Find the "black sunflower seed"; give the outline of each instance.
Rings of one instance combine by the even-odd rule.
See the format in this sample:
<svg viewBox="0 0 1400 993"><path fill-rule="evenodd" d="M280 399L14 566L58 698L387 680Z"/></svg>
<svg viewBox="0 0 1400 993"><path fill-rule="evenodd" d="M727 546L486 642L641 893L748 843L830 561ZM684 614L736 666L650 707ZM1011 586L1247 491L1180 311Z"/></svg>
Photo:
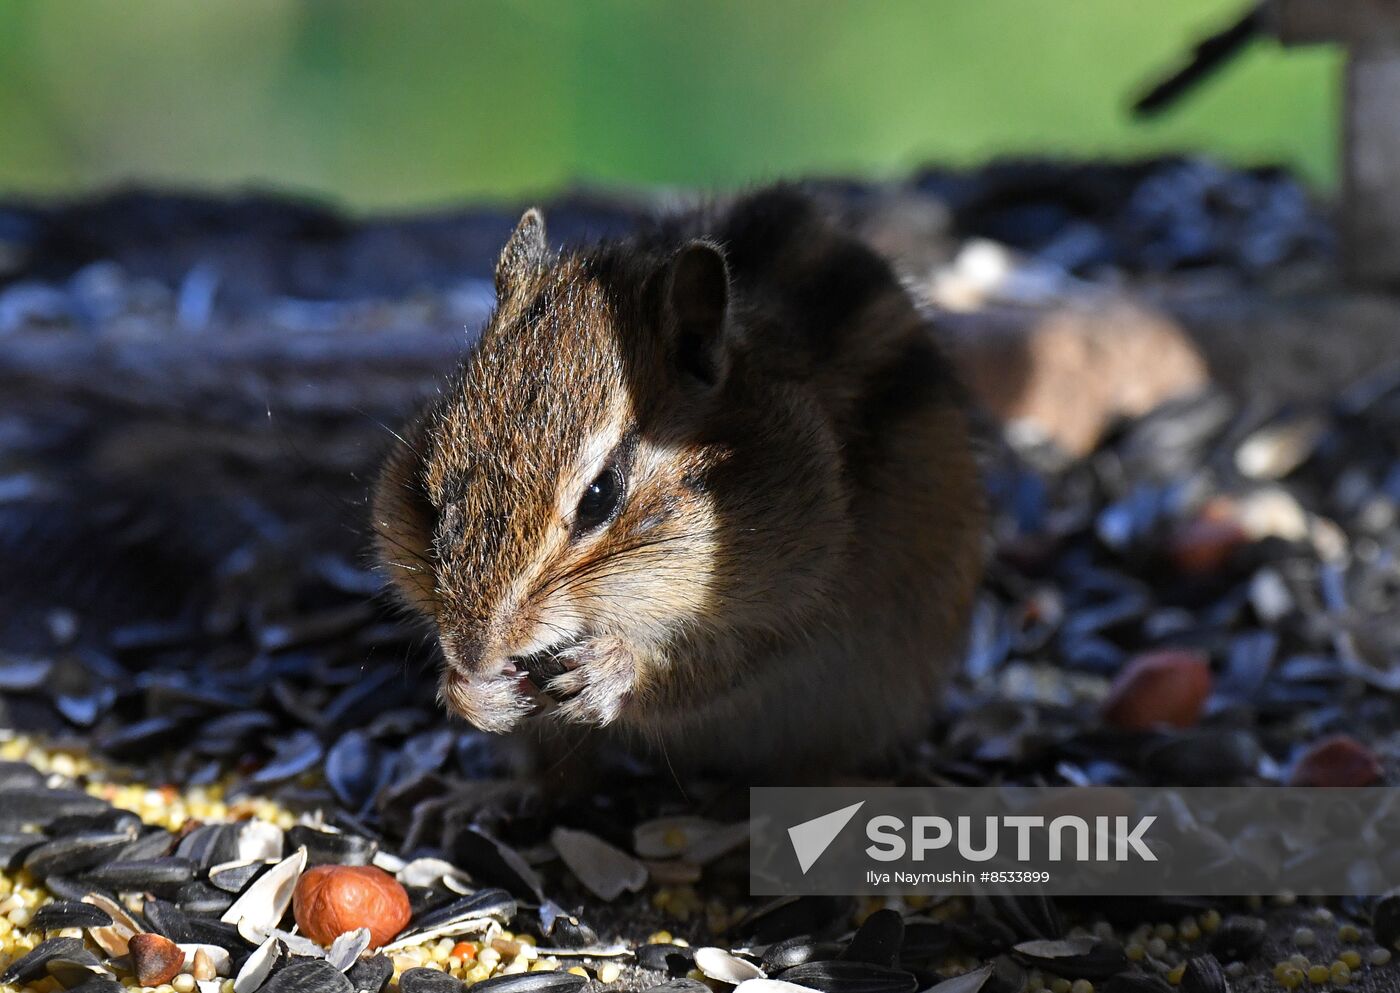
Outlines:
<svg viewBox="0 0 1400 993"><path fill-rule="evenodd" d="M467 988L465 983L439 970L422 967L410 969L401 974L398 983L399 993L461 993Z"/></svg>
<svg viewBox="0 0 1400 993"><path fill-rule="evenodd" d="M176 891L175 900L187 914L194 915L219 916L230 907L234 900L234 895L214 887L203 881L197 879L183 885Z"/></svg>
<svg viewBox="0 0 1400 993"><path fill-rule="evenodd" d="M230 863L210 872L208 879L211 884L219 889L231 894L238 894L255 878L270 867L272 863L260 860L240 863Z"/></svg>
<svg viewBox="0 0 1400 993"><path fill-rule="evenodd" d="M60 901L43 906L34 914L31 925L34 929L44 931L71 928L104 927L112 925L112 918L104 911L90 904L74 901Z"/></svg>
<svg viewBox="0 0 1400 993"><path fill-rule="evenodd" d="M0 692L17 693L27 693L43 688L54 666L51 659L3 657L0 661Z"/></svg>
<svg viewBox="0 0 1400 993"><path fill-rule="evenodd" d="M99 814L111 809L109 804L82 791L22 786L5 790L0 796L4 799L0 804L0 820L7 824L47 824L60 817L85 814Z"/></svg>
<svg viewBox="0 0 1400 993"><path fill-rule="evenodd" d="M498 976L474 984L471 988L479 993L575 993L587 984L587 980L575 974L562 971L540 971Z"/></svg>
<svg viewBox="0 0 1400 993"><path fill-rule="evenodd" d="M903 941L905 925L902 916L894 909L884 908L871 914L861 925L840 957L844 960L893 967L897 964L900 948Z"/></svg>
<svg viewBox="0 0 1400 993"><path fill-rule="evenodd" d="M115 855L114 861L124 862L145 861L161 858L169 854L176 840L174 835L162 828L155 828L130 843Z"/></svg>
<svg viewBox="0 0 1400 993"><path fill-rule="evenodd" d="M1372 913L1372 927L1376 941L1381 947L1389 949L1395 947L1395 943L1400 937L1400 891L1388 893L1377 902ZM1218 956L1227 961L1221 954L1212 947Z"/></svg>
<svg viewBox="0 0 1400 993"><path fill-rule="evenodd" d="M42 773L32 766L26 763L13 761L0 761L0 793L7 793L13 790L31 788L41 788L45 781Z"/></svg>
<svg viewBox="0 0 1400 993"><path fill-rule="evenodd" d="M53 959L70 959L87 954L82 940L77 938L53 938L43 942L28 953L9 965L0 976L0 983L20 985L47 977L47 963Z"/></svg>
<svg viewBox="0 0 1400 993"><path fill-rule="evenodd" d="M194 941L188 916L182 908L174 903L157 898L151 898L144 901L142 908L142 915L146 920L149 929L178 944Z"/></svg>
<svg viewBox="0 0 1400 993"><path fill-rule="evenodd" d="M498 889L487 889L434 908L414 919L409 927L411 931L427 930L450 922L477 919L492 918L502 923L507 922L516 912L516 901L506 891Z"/></svg>
<svg viewBox="0 0 1400 993"><path fill-rule="evenodd" d="M645 968L665 973L674 977L684 976L694 965L693 949L671 943L655 943L638 946L636 953L638 964Z"/></svg>
<svg viewBox="0 0 1400 993"><path fill-rule="evenodd" d="M1144 973L1122 973L1112 977L1104 984L1102 993L1173 993L1173 988L1167 981L1158 976Z"/></svg>
<svg viewBox="0 0 1400 993"><path fill-rule="evenodd" d="M1055 975L1068 978L1081 977L1091 980L1105 979L1127 969L1129 961L1122 947L1115 942L1103 941L1093 938L1068 938L1070 939L1030 941L1016 945L1014 951L1020 961Z"/></svg>
<svg viewBox="0 0 1400 993"><path fill-rule="evenodd" d="M331 864L351 866L361 866L370 864L378 849L377 842L356 834L329 832L298 824L287 832L287 843L291 850L305 845L308 853L308 866Z"/></svg>
<svg viewBox="0 0 1400 993"><path fill-rule="evenodd" d="M522 856L509 846L474 827L467 827L454 835L450 847L450 860L473 876L517 895L532 897L536 903L545 903L541 880L536 872Z"/></svg>
<svg viewBox="0 0 1400 993"><path fill-rule="evenodd" d="M393 975L393 964L387 956L381 954L358 960L345 974L356 993L382 993L387 987Z"/></svg>
<svg viewBox="0 0 1400 993"><path fill-rule="evenodd" d="M205 824L195 828L179 840L174 854L190 860L202 869L232 861L238 857L238 839L240 824Z"/></svg>
<svg viewBox="0 0 1400 993"><path fill-rule="evenodd" d="M239 933L235 925L227 924L215 919L188 917L188 927L194 943L209 944L218 946L230 951L236 962L245 956L249 948Z"/></svg>
<svg viewBox="0 0 1400 993"><path fill-rule="evenodd" d="M87 834L70 836L43 843L30 850L24 858L24 868L37 878L46 878L51 875L74 875L79 874L110 859L131 841L131 837L124 833L112 834Z"/></svg>
<svg viewBox="0 0 1400 993"><path fill-rule="evenodd" d="M900 970L861 962L843 961L809 962L783 971L777 978L824 993L911 993L919 987L914 974Z"/></svg>
<svg viewBox="0 0 1400 993"><path fill-rule="evenodd" d="M586 948L598 944L598 937L595 930L575 916L560 913L546 922L545 932L557 947L566 948Z"/></svg>
<svg viewBox="0 0 1400 993"><path fill-rule="evenodd" d="M707 985L697 980L686 978L677 978L661 984L647 988L646 993L709 993L710 989Z"/></svg>
<svg viewBox="0 0 1400 993"><path fill-rule="evenodd" d="M1258 954L1266 938L1267 927L1263 919L1247 916L1231 916L1222 923L1210 940L1209 951L1222 962L1248 961Z"/></svg>
<svg viewBox="0 0 1400 993"><path fill-rule="evenodd" d="M79 834L104 834L127 833L132 840L138 836L143 826L141 819L133 813L116 807L94 814L80 814L61 817L49 822L44 828L44 833L53 839Z"/></svg>
<svg viewBox="0 0 1400 993"><path fill-rule="evenodd" d="M277 743L274 755L265 765L251 776L249 781L254 784L263 785L285 781L310 770L320 763L324 754L323 747L314 733L303 729L294 732Z"/></svg>
<svg viewBox="0 0 1400 993"><path fill-rule="evenodd" d="M261 988L260 993L354 993L354 988L347 978L323 959L302 959L295 959L274 973Z"/></svg>
<svg viewBox="0 0 1400 993"><path fill-rule="evenodd" d="M125 993L125 988L118 981L102 976L94 975L73 986L67 987L67 993Z"/></svg>
<svg viewBox="0 0 1400 993"><path fill-rule="evenodd" d="M118 890L137 890L172 891L193 879L195 874L195 867L189 860L173 857L154 859L111 862L86 872L82 877L96 884Z"/></svg>
<svg viewBox="0 0 1400 993"><path fill-rule="evenodd" d="M924 920L905 921L904 937L900 950L900 961L908 963L922 962L944 955L952 943L952 935L947 926L940 922Z"/></svg>
<svg viewBox="0 0 1400 993"><path fill-rule="evenodd" d="M805 935L782 940L767 947L762 960L762 966L766 972L773 973L812 961L831 961L840 958L844 949L840 943L827 941L819 941Z"/></svg>
<svg viewBox="0 0 1400 993"><path fill-rule="evenodd" d="M99 887L95 887L88 882L61 876L49 876L44 881L45 888L57 899L67 901L80 901L95 889L101 890L108 895L112 895Z"/></svg>
<svg viewBox="0 0 1400 993"><path fill-rule="evenodd" d="M779 898L755 910L738 925L738 935L760 944L769 944L798 935L829 936L847 920L854 903L853 899L846 897L803 896Z"/></svg>
<svg viewBox="0 0 1400 993"><path fill-rule="evenodd" d="M1182 993L1229 993L1229 984L1220 962L1212 955L1203 955L1191 959L1187 963L1181 979L1180 986Z"/></svg>

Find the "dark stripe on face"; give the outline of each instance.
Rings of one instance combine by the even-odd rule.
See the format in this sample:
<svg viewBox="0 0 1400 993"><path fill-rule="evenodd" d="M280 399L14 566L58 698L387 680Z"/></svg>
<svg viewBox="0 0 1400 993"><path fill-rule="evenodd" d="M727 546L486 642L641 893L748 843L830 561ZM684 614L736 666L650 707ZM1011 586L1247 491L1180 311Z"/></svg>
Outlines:
<svg viewBox="0 0 1400 993"><path fill-rule="evenodd" d="M849 461L852 474L860 477L866 465L876 457L886 436L905 418L934 407L960 404L962 399L961 389L950 362L932 341L921 339L911 342L888 363L874 373L868 382L864 398L855 411L854 440Z"/></svg>
<svg viewBox="0 0 1400 993"><path fill-rule="evenodd" d="M891 270L884 260L865 246L853 241L838 240L831 243L816 264L801 277L793 288L794 316L813 346L824 352L834 350L839 346L842 331L854 327L861 311L885 294L901 292Z"/></svg>
<svg viewBox="0 0 1400 993"><path fill-rule="evenodd" d="M800 237L814 216L814 209L809 199L794 190L780 188L760 193L738 202L719 233L731 271L738 279L767 272L778 263L785 251Z"/></svg>

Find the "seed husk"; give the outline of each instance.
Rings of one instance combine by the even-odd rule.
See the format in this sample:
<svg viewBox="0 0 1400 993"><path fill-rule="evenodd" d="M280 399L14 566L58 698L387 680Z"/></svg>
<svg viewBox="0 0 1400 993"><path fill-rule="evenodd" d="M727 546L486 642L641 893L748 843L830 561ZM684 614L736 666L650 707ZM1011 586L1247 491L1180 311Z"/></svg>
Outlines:
<svg viewBox="0 0 1400 993"><path fill-rule="evenodd" d="M758 966L737 956L725 949L714 947L703 947L695 950L694 957L696 967L708 978L735 985L750 979L763 978L763 972Z"/></svg>

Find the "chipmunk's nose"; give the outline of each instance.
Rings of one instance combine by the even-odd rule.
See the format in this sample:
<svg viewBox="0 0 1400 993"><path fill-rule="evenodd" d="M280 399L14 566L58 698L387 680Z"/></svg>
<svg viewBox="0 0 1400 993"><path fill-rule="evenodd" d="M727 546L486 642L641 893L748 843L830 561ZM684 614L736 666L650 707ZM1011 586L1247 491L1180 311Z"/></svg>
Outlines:
<svg viewBox="0 0 1400 993"><path fill-rule="evenodd" d="M498 653L493 651L487 638L459 632L445 632L440 632L439 640L445 658L449 667L464 675L480 675L500 666L504 660Z"/></svg>

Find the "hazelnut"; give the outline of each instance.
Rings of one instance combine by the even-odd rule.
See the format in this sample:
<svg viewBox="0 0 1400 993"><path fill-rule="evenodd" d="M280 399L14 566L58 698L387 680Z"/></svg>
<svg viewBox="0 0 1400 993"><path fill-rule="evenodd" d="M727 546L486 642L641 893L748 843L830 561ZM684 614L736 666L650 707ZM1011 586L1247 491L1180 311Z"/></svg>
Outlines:
<svg viewBox="0 0 1400 993"><path fill-rule="evenodd" d="M1106 722L1125 729L1146 730L1161 724L1183 727L1195 725L1213 686L1207 659L1197 652L1169 649L1142 654L1130 661L1115 679L1104 704L1103 715Z"/></svg>
<svg viewBox="0 0 1400 993"><path fill-rule="evenodd" d="M302 933L323 946L328 945L341 934L362 927L369 928L371 947L378 947L388 942L404 928L412 914L406 889L389 874L374 866L321 865L305 872L298 881L293 895L293 907L295 919Z"/></svg>
<svg viewBox="0 0 1400 993"><path fill-rule="evenodd" d="M161 935L149 932L133 935L129 942L129 952L138 982L144 986L157 986L170 982L182 969L185 957L183 951L173 942Z"/></svg>
<svg viewBox="0 0 1400 993"><path fill-rule="evenodd" d="M1371 750L1351 736L1339 734L1315 742L1298 759L1289 778L1290 785L1302 787L1360 787L1373 784L1381 778L1382 768L1379 759Z"/></svg>

